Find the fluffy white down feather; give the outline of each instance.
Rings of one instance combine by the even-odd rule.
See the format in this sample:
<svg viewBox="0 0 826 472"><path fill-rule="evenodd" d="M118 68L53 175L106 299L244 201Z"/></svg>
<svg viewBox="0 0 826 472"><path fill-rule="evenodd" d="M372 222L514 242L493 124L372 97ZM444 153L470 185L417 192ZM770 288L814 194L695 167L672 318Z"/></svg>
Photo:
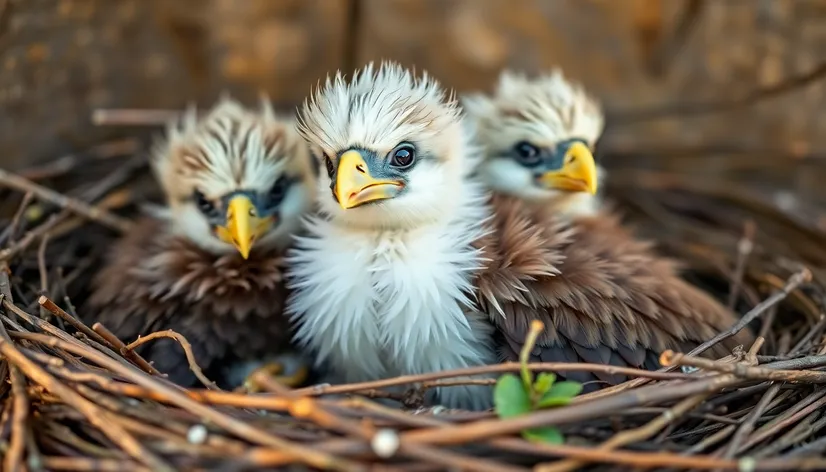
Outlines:
<svg viewBox="0 0 826 472"><path fill-rule="evenodd" d="M478 157L468 128L462 122L454 101L446 99L437 83L427 78L414 80L410 73L393 64L384 64L375 74L369 66L348 85L338 76L308 102L303 114L304 136L331 156L354 144L382 152L405 140L416 142L436 158L421 162L411 174L406 196L362 208L343 210L321 201L322 212L307 221L308 235L299 239L289 257L291 295L288 312L297 325L297 339L317 353L317 362L331 371L334 382L355 382L496 363L487 316L474 307L472 280L474 271L485 263L471 243L482 235L489 212L483 187L468 177ZM451 407L474 409L490 408L492 397L488 386L456 386L430 390L427 401ZM318 198L331 200L329 176L322 172ZM410 123L417 113L433 120L433 127L421 128ZM380 132L374 128L378 122L387 129ZM332 116L347 122L329 123ZM367 120L369 114L382 115ZM338 108L349 107L349 114Z"/></svg>

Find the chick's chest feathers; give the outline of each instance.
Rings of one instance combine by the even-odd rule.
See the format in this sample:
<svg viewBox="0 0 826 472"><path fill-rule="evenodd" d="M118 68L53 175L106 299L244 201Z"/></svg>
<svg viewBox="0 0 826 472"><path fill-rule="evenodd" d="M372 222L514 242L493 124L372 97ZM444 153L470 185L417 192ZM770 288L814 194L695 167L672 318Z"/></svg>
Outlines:
<svg viewBox="0 0 826 472"><path fill-rule="evenodd" d="M532 354L535 361L552 362L589 362L654 369L659 368L658 356L665 349L688 350L735 324L735 316L708 295L680 278L676 264L655 254L650 243L637 240L620 225L616 217L604 212L567 221L556 219L544 209L511 197L494 196L491 203L494 209L493 232L477 243L492 262L475 279L481 305L497 328L501 353L506 360L516 360L532 320L540 320L546 325ZM735 345L750 343L751 334L742 332L708 352L715 357L727 355ZM626 380L620 375L572 373L567 377L584 382L598 380L612 384Z"/></svg>
<svg viewBox="0 0 826 472"><path fill-rule="evenodd" d="M471 282L472 274L484 264L472 242L480 237L487 211L484 205L478 205L478 195L473 195L460 209L452 221L406 230L359 230L341 226L320 216L313 217L309 224L310 237L300 238L289 258L291 298L288 303L288 311L297 325L297 339L309 346L338 381L355 382L489 364L496 360L491 337L492 328L484 315L474 305ZM479 409L489 406L491 397L488 386L460 386L433 390L432 400L447 406Z"/></svg>
<svg viewBox="0 0 826 472"><path fill-rule="evenodd" d="M185 336L191 344L198 364L206 370L227 359L247 359L280 352L289 347L289 325L283 314L286 291L282 271L280 253L254 254L246 261L236 254L214 255L201 249L182 237L172 235L165 221L147 217L136 225L136 229L113 246L106 265L96 276L93 293L85 311L92 322L99 321L127 343L152 332L171 329ZM160 371L170 374L171 380L186 384L193 380L182 350L171 341L159 340L147 344L143 352Z"/></svg>

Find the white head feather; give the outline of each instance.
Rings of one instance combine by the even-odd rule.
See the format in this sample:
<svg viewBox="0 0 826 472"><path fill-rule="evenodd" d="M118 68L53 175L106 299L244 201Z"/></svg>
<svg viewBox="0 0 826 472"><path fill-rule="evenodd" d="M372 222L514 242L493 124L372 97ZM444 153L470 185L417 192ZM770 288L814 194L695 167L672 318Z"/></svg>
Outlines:
<svg viewBox="0 0 826 472"><path fill-rule="evenodd" d="M343 210L332 194L331 176L321 171L317 201L322 213L309 218L306 237L299 237L288 259L292 292L287 311L297 324L296 338L315 352L317 361L332 369L333 381L373 380L397 375L428 372L496 362L487 315L476 310L472 298L473 272L485 263L474 243L485 230L489 213L483 186L470 177L480 159L477 146L453 96L447 95L433 79L425 75L418 79L394 63L383 63L377 70L371 65L363 69L347 84L341 74L329 80L306 101L301 114L300 132L329 160L334 176L340 154L354 147L377 159L383 159L402 142L415 145L416 163L395 176L405 180L404 191L391 198ZM463 386L429 390L427 397L448 405L480 408L490 405L489 387Z"/></svg>
<svg viewBox="0 0 826 472"><path fill-rule="evenodd" d="M293 120L277 117L268 101L262 96L260 111L249 110L225 94L214 107L200 118L194 106L168 124L165 138L158 141L153 149L152 167L166 195L169 209L167 213L173 231L188 238L203 248L218 253L233 252L234 248L216 237L207 218L192 198L196 190L202 193L218 212L223 212L221 199L232 192L242 190L265 195L283 175L294 180L279 207L279 222L271 231L256 242L256 246L271 246L282 247L289 243L291 236L300 225L301 216L312 207L316 171L308 147L298 134Z"/></svg>
<svg viewBox="0 0 826 472"><path fill-rule="evenodd" d="M485 148L485 159L480 168L481 176L491 188L498 191L556 207L561 211L574 214L589 213L599 207L597 197L584 193L568 193L537 186L530 171L506 155L519 143L527 142L539 147L553 148L558 142L573 138L583 139L593 149L604 128L604 118L600 104L577 83L567 80L558 68L549 73L533 78L506 70L501 75L493 95L471 94L462 97L462 104L469 118L474 120L478 128L479 143ZM598 180L603 180L605 172L602 168L598 168Z"/></svg>
<svg viewBox="0 0 826 472"><path fill-rule="evenodd" d="M455 194L460 182L477 166L479 159L473 141L469 123L463 120L458 102L452 94L448 95L433 78L424 73L419 79L396 63L383 63L377 71L371 63L355 74L349 85L340 73L318 88L304 104L299 123L299 132L323 153L319 160L330 159L335 162L341 152L353 147L366 148L384 157L401 142L410 142L416 146L417 163L410 172L404 194L392 199L344 211L331 196L331 177L322 171L318 183L320 210L344 224L366 227L409 228L443 219L455 210Z"/></svg>

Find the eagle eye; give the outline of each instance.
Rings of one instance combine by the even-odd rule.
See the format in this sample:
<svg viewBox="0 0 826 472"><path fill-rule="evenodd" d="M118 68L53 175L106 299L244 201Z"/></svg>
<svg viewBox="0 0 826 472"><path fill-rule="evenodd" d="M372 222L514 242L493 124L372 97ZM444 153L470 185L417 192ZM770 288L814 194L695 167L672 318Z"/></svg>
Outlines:
<svg viewBox="0 0 826 472"><path fill-rule="evenodd" d="M398 146L392 151L390 153L390 162L391 166L401 169L409 168L415 162L415 149L413 145L405 143Z"/></svg>
<svg viewBox="0 0 826 472"><path fill-rule="evenodd" d="M195 189L193 196L193 198L198 209L207 217L212 218L218 216L218 211L214 204L209 200L206 197L199 189Z"/></svg>
<svg viewBox="0 0 826 472"><path fill-rule="evenodd" d="M514 151L518 162L525 166L537 166L541 161L541 153L538 147L526 141L519 141L514 147Z"/></svg>
<svg viewBox="0 0 826 472"><path fill-rule="evenodd" d="M284 198L289 187L290 183L290 179L286 176L280 176L276 181L271 188L269 195L269 206L274 207L280 204Z"/></svg>
<svg viewBox="0 0 826 472"><path fill-rule="evenodd" d="M324 159L327 172L329 177L332 178L334 174L335 170L334 166L331 159L330 158L327 154L324 154Z"/></svg>

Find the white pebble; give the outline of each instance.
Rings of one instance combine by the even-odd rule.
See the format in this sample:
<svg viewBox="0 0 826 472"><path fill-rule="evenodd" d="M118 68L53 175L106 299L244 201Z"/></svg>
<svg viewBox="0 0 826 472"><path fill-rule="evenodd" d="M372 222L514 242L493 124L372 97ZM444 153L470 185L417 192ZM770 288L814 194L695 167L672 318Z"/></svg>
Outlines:
<svg viewBox="0 0 826 472"><path fill-rule="evenodd" d="M738 461L738 470L742 472L753 472L756 468L756 460L752 457L744 457Z"/></svg>
<svg viewBox="0 0 826 472"><path fill-rule="evenodd" d="M206 426L199 424L191 427L187 434L187 439L189 443L198 445L202 444L206 441L208 432Z"/></svg>
<svg viewBox="0 0 826 472"><path fill-rule="evenodd" d="M371 441L371 446L376 455L382 458L390 458L396 453L399 447L400 440L396 432L390 429L381 429L375 434Z"/></svg>

